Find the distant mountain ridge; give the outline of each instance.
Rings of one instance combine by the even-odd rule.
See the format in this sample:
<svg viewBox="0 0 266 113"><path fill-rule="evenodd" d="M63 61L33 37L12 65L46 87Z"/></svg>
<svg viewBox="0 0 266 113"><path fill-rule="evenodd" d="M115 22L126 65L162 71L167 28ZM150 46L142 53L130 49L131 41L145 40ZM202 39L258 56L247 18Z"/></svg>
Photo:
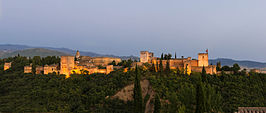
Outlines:
<svg viewBox="0 0 266 113"><path fill-rule="evenodd" d="M231 66L236 63L240 65L241 67L246 68L264 68L266 67L266 63L258 62L254 61L242 60L244 61L230 59L226 58L219 58L217 59L211 59L209 60L209 64L217 65L216 64L218 63L216 62L221 62L222 67L223 66L228 65L226 66Z"/></svg>
<svg viewBox="0 0 266 113"><path fill-rule="evenodd" d="M21 56L31 57L38 56L44 57L49 56L67 56L71 54L69 54L53 50L46 49L40 48L29 48L31 49L17 50L12 52L8 52L8 53L2 55L0 58L4 58L17 56L19 54Z"/></svg>
<svg viewBox="0 0 266 113"><path fill-rule="evenodd" d="M53 55L55 56L61 56L65 54L66 55L70 55L74 56L76 54L76 50L74 50L66 48L62 48L46 47L35 47L24 45L7 44L0 44L0 58L6 58L18 53L25 52L21 50L32 49L41 48L41 49L52 50L58 54ZM130 59L136 60L139 58L135 56L122 56L108 55L95 53L93 52L79 51L82 56L100 57L115 57L123 59L127 59L132 58ZM49 56L50 54L46 55L41 55L44 56ZM37 53L40 54L46 54L44 53ZM30 51L27 51L27 53L30 53ZM39 52L37 51L31 51L34 52ZM24 53L20 54L22 55Z"/></svg>
<svg viewBox="0 0 266 113"><path fill-rule="evenodd" d="M55 56L70 55L74 56L76 52L76 50L74 50L66 48L62 48L44 47L33 47L25 45L21 45L7 44L1 45L0 43L0 58L6 58L8 57L17 55L19 53L23 56L31 56L35 55L40 56ZM259 62L246 60L244 61L229 59L223 58L220 58L216 59L209 59L209 64L217 65L215 64L220 61L223 66L226 65L231 66L236 63L245 68L266 68L266 63ZM140 57L132 56L120 56L110 55L100 54L92 52L80 51L81 55L84 56L99 57L97 56L111 57L115 57L123 59L128 59L130 58L134 60L138 60L139 58Z"/></svg>

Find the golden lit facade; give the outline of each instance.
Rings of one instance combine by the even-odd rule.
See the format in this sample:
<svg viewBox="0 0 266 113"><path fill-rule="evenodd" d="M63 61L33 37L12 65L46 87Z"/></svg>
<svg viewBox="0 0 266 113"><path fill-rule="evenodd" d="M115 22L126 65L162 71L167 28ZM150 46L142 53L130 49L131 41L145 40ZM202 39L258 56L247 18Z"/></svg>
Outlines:
<svg viewBox="0 0 266 113"><path fill-rule="evenodd" d="M173 59L167 60L162 60L163 67L166 68L167 62L169 62L169 65L171 69L177 69L177 68L182 71L190 75L192 71L193 72L201 72L203 67L204 66L207 73L210 74L216 74L216 66L214 65L209 65L208 58L208 53L199 53L198 55L198 59L192 59L191 57L183 58L185 57ZM148 59L152 59L152 64L154 64L156 68L157 69L158 69L157 66L159 66L160 62L160 58L150 58ZM140 57L140 61L148 61L146 60L142 60L143 57ZM142 51L141 54L143 54ZM150 52L145 52L148 53Z"/></svg>
<svg viewBox="0 0 266 113"><path fill-rule="evenodd" d="M50 73L62 74L66 75L66 78L70 77L71 74L86 74L101 73L108 74L114 70L114 66L112 65L108 65L114 61L115 61L117 65L121 60L120 58L104 57L98 57L80 56L80 54L78 50L74 58L74 56L61 56L60 66L56 64L50 65L45 65L44 67L40 66L37 66L36 69L36 74L52 74ZM24 69L24 73L32 73L32 65L28 66L25 66Z"/></svg>
<svg viewBox="0 0 266 113"><path fill-rule="evenodd" d="M24 66L24 73L32 73L32 65L28 66Z"/></svg>
<svg viewBox="0 0 266 113"><path fill-rule="evenodd" d="M4 66L4 70L7 70L11 68L12 63L10 61L9 63L5 63Z"/></svg>

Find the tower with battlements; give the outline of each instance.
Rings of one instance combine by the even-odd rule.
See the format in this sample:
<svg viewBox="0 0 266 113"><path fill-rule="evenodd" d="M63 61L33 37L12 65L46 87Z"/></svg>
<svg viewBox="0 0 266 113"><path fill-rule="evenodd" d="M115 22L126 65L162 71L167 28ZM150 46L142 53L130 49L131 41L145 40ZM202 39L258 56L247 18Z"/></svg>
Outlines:
<svg viewBox="0 0 266 113"><path fill-rule="evenodd" d="M151 63L152 60L154 56L155 55L151 52L145 51L141 51L140 54L140 62L143 63Z"/></svg>
<svg viewBox="0 0 266 113"><path fill-rule="evenodd" d="M202 67L205 66L203 67L208 67L209 66L208 59L208 53L199 53L198 56L198 66Z"/></svg>

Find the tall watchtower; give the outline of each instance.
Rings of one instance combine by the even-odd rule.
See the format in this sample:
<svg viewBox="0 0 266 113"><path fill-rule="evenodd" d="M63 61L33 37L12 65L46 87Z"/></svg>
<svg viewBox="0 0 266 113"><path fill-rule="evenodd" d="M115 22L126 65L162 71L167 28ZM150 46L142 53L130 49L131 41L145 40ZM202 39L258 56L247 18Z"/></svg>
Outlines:
<svg viewBox="0 0 266 113"><path fill-rule="evenodd" d="M140 62L144 63L151 62L153 57L154 57L154 54L150 52L146 51L141 51L140 54Z"/></svg>
<svg viewBox="0 0 266 113"><path fill-rule="evenodd" d="M61 56L61 60L60 65L61 63L60 68L60 74L65 74L67 79L71 73L71 71L74 67L74 56Z"/></svg>
<svg viewBox="0 0 266 113"><path fill-rule="evenodd" d="M198 56L198 66L203 66L208 67L209 63L208 62L208 53L199 53Z"/></svg>

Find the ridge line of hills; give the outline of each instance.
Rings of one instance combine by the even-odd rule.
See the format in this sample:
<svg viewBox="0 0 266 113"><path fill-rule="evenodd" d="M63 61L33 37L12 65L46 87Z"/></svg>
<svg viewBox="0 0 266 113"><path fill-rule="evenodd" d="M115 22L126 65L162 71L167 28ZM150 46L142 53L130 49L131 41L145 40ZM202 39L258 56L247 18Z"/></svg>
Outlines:
<svg viewBox="0 0 266 113"><path fill-rule="evenodd" d="M25 45L5 44L0 45L0 58L5 58L15 56L19 54L22 56L32 57L35 56L39 56L43 57L48 56L60 56L71 55L75 55L76 51L71 49L65 48L44 47L34 47ZM220 61L223 67L225 65L231 66L236 63L240 65L241 67L246 68L262 68L266 69L266 63L254 61L244 60L235 60L227 58L219 58L215 59L209 59L209 63L214 65L218 62ZM140 58L136 56L118 56L112 55L100 54L92 52L80 51L80 53L82 56L101 57L99 56L110 57L115 57L123 59L123 60L128 59L130 58L134 60L138 60Z"/></svg>

